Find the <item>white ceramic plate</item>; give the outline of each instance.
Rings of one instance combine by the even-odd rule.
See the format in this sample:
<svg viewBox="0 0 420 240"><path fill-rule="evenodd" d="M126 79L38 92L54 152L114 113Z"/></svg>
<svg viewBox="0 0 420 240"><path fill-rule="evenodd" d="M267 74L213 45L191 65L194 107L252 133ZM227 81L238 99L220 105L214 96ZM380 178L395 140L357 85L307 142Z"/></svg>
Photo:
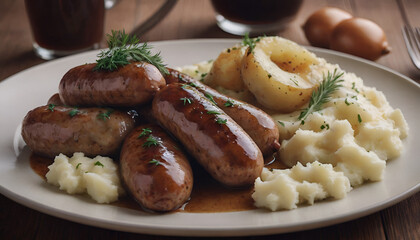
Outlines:
<svg viewBox="0 0 420 240"><path fill-rule="evenodd" d="M396 203L420 190L420 165L419 157L420 127L417 122L420 117L420 86L406 77L374 63L347 55L325 50L310 48L313 52L333 63L338 63L346 71L354 72L365 80L365 85L374 86L384 92L393 107L400 108L405 116L410 128L409 136L404 141L405 152L397 159L388 161L385 178L382 182L370 183L351 191L344 200L318 202L312 206L303 206L291 211L270 212L265 210L258 210L224 213L188 213L150 214L116 206L96 204L82 196L70 196L45 183L29 166L28 158L29 152L21 140L18 127L26 113L37 106L44 105L50 96L57 91L59 82L64 73L74 66L94 61L98 52L94 51L68 57L42 64L21 72L0 83L0 107L1 111L0 124L0 192L6 196L23 205L54 216L89 225L118 230L150 234L194 236L229 236L262 235L298 231L330 225L354 219L377 211ZM170 66L179 66L216 58L221 50L239 41L232 40L204 40L169 41L152 43L155 49L160 51L166 63Z"/></svg>

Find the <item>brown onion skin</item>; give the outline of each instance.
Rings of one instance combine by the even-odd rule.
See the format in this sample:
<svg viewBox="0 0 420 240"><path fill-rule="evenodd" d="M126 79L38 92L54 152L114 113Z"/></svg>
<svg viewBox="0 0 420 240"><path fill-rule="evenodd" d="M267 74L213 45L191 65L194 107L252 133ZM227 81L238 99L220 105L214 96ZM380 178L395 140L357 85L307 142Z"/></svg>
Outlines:
<svg viewBox="0 0 420 240"><path fill-rule="evenodd" d="M386 36L382 28L375 23L367 19L361 18L353 18L342 21L334 29L330 39L330 48L339 51L361 57L373 61L390 52L390 48L387 41Z"/></svg>
<svg viewBox="0 0 420 240"><path fill-rule="evenodd" d="M352 18L351 14L345 11L338 8L330 7L325 7L320 9L315 12L310 16L302 27L304 31L306 37L310 44L317 47L328 48L330 36L335 26L336 26L342 21L346 19Z"/></svg>

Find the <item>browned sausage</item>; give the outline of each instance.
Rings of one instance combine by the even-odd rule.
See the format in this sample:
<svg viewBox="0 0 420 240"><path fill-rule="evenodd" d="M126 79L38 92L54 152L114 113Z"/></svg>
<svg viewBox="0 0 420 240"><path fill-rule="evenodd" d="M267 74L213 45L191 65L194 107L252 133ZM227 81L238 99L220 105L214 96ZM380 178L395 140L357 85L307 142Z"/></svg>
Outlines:
<svg viewBox="0 0 420 240"><path fill-rule="evenodd" d="M22 137L27 144L35 153L52 158L60 153L70 156L75 152L82 152L89 156L94 156L98 155L109 156L118 153L123 140L128 133L134 128L134 120L127 113L103 108L75 108L49 105L36 108L28 112L22 123Z"/></svg>
<svg viewBox="0 0 420 240"><path fill-rule="evenodd" d="M168 135L163 129L156 125L152 124L146 124L135 128L124 141L120 157L120 166L122 178L131 195L144 207L156 211L168 211L177 209L189 199L193 185L193 176L191 168L187 158L180 148Z"/></svg>
<svg viewBox="0 0 420 240"><path fill-rule="evenodd" d="M48 99L47 105L54 104L52 105L58 106L65 105L62 102L58 93L57 93L53 95L52 95L49 100Z"/></svg>
<svg viewBox="0 0 420 240"><path fill-rule="evenodd" d="M151 64L143 62L134 62L119 68L115 71L97 71L93 70L96 64L86 64L70 69L63 77L59 85L59 92L61 100L65 105L74 106L100 106L129 107L139 105L151 101L155 93L166 84L162 75L156 67Z"/></svg>
<svg viewBox="0 0 420 240"><path fill-rule="evenodd" d="M261 150L264 156L270 156L280 148L279 139L279 132L277 126L271 117L259 108L244 102L229 97L198 81L187 75L173 69L168 68L169 74L165 76L167 83L172 83L177 82L190 84L196 87L197 89L208 97L213 99L216 104L242 127L250 136L255 142Z"/></svg>
<svg viewBox="0 0 420 240"><path fill-rule="evenodd" d="M194 88L184 84L169 84L156 94L152 104L152 109L154 117L169 131L173 134L196 159L215 179L228 186L243 186L253 184L255 179L259 176L262 170L264 162L262 154L260 150L255 143L242 128L219 108L212 103L201 93Z"/></svg>
<svg viewBox="0 0 420 240"><path fill-rule="evenodd" d="M145 118L152 114L147 113L147 109L151 110L151 104L147 104L149 105L144 105L140 107L130 108L120 108L117 110L124 112L125 112L130 116L131 116L134 121L135 124L144 122L149 118ZM51 109L51 107L60 106L64 106L64 105L61 100L58 93L52 95L48 101L47 103Z"/></svg>

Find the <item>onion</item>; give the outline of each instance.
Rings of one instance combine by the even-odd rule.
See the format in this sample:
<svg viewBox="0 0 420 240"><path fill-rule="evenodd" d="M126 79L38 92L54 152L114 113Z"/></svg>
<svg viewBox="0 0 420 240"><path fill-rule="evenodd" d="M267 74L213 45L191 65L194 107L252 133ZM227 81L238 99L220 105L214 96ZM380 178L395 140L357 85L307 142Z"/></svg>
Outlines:
<svg viewBox="0 0 420 240"><path fill-rule="evenodd" d="M371 60L375 60L385 54L389 53L390 49L384 32L380 26L370 20L361 18L352 18L343 21L336 26L333 31L330 38L330 47L331 49L347 53Z"/></svg>
<svg viewBox="0 0 420 240"><path fill-rule="evenodd" d="M313 13L307 20L303 26L306 38L307 38L311 45L319 47L328 48L330 36L335 26L339 24L342 21L346 19L352 18L351 14L343 10L337 8L329 7L325 7Z"/></svg>

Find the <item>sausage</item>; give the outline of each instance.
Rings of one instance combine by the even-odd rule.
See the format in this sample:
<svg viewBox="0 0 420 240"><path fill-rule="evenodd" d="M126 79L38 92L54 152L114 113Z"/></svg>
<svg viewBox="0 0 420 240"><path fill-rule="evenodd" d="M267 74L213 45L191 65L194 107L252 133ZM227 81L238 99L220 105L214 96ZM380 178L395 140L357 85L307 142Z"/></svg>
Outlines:
<svg viewBox="0 0 420 240"><path fill-rule="evenodd" d="M21 135L28 146L37 154L48 157L53 157L61 153L69 156L76 152L82 152L86 155L92 157L99 155L110 156L117 154L124 138L134 127L134 121L131 116L124 112L102 108L81 108L79 109L70 107L49 105L38 107L28 112L23 121Z"/></svg>
<svg viewBox="0 0 420 240"><path fill-rule="evenodd" d="M162 128L155 124L144 124L132 131L124 141L120 157L120 167L122 179L133 198L145 208L156 211L169 211L177 209L189 199L193 185L193 173L187 158L175 141L171 139L167 133ZM149 139L152 139L157 142L156 146L147 142L154 142Z"/></svg>
<svg viewBox="0 0 420 240"><path fill-rule="evenodd" d="M157 68L151 64L143 62L134 62L119 68L115 71L94 70L95 64L86 64L70 69L62 78L59 85L59 92L61 100L65 105L72 106L96 106L129 107L140 105L151 101L155 93L166 84L165 80Z"/></svg>
<svg viewBox="0 0 420 240"><path fill-rule="evenodd" d="M49 99L47 103L47 105L54 104L52 105L58 106L65 105L62 102L58 93L57 93L53 95L49 98Z"/></svg>
<svg viewBox="0 0 420 240"><path fill-rule="evenodd" d="M147 113L147 109L151 109L151 104L145 106L130 108L122 108L117 110L125 112L133 119L134 123L145 123L149 114ZM65 106L63 102L62 102L58 93L52 95L46 104L50 107L61 106Z"/></svg>
<svg viewBox="0 0 420 240"><path fill-rule="evenodd" d="M244 102L229 97L198 81L187 75L173 69L168 68L169 74L165 76L167 83L179 82L193 85L201 92L214 100L218 107L222 109L227 114L245 130L255 142L262 151L263 155L267 157L278 151L280 147L279 140L279 132L276 124L270 116L259 108Z"/></svg>
<svg viewBox="0 0 420 240"><path fill-rule="evenodd" d="M160 124L176 137L196 160L218 181L228 186L237 187L253 184L255 179L259 176L263 168L264 160L261 152L255 143L242 128L219 108L212 103L201 93L196 89L187 85L174 83L176 84L169 84L157 93L152 103L153 116L158 120Z"/></svg>

